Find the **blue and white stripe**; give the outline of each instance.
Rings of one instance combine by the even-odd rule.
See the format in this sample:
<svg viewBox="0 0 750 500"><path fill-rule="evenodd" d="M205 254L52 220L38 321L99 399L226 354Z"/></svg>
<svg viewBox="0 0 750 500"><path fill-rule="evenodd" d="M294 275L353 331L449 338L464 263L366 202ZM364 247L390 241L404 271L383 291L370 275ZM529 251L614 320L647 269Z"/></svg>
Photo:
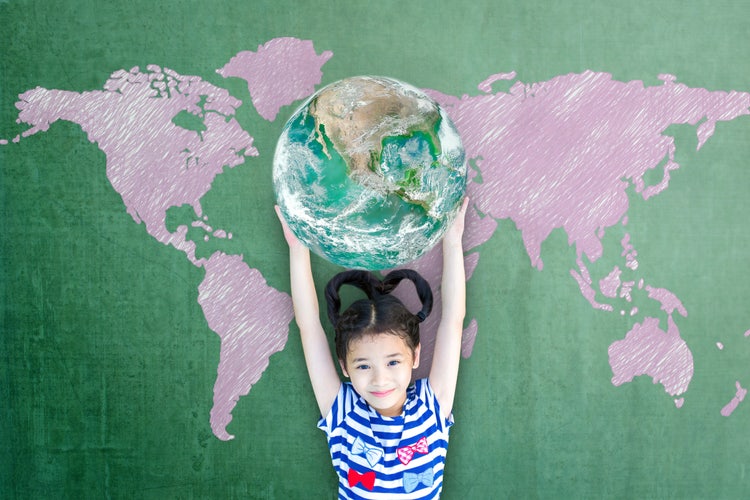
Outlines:
<svg viewBox="0 0 750 500"><path fill-rule="evenodd" d="M452 418L442 419L439 405L427 379L421 379L408 389L403 415L396 417L384 417L371 408L349 383L343 384L328 415L319 421L318 427L326 432L334 468L339 478L339 499L430 499L439 498L442 487L444 465ZM414 453L408 464L402 464L397 454L397 449L417 443L423 436L428 440L428 450L427 454ZM375 472L375 483L371 492L361 482L350 488L348 477L350 468L361 474ZM377 457L381 457L374 466L370 463Z"/></svg>

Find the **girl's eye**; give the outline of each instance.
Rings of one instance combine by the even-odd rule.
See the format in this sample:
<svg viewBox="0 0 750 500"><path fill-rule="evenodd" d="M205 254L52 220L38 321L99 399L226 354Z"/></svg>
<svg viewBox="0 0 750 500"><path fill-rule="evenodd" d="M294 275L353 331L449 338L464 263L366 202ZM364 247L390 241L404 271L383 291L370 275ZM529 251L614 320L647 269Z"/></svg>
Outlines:
<svg viewBox="0 0 750 500"><path fill-rule="evenodd" d="M400 362L401 361L395 360L391 360L388 365L391 366L397 366Z"/></svg>
<svg viewBox="0 0 750 500"><path fill-rule="evenodd" d="M357 364L356 369L360 370L364 370L369 369L369 365L361 364L363 365L358 365Z"/></svg>

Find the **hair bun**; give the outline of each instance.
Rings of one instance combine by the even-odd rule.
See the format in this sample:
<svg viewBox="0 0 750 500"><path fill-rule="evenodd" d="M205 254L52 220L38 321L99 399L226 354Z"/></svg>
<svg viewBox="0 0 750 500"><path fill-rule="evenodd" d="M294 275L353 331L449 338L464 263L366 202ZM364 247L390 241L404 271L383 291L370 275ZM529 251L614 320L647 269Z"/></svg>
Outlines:
<svg viewBox="0 0 750 500"><path fill-rule="evenodd" d="M403 279L408 279L414 283L418 296L422 305L422 309L415 315L421 324L431 312L433 303L433 297L431 288L429 284L418 272L408 269L398 269L386 275L382 281L382 288L383 292L389 294L394 290Z"/></svg>
<svg viewBox="0 0 750 500"><path fill-rule="evenodd" d="M365 293L370 300L374 299L378 296L391 294L403 279L407 279L413 282L423 308L415 315L421 324L432 311L433 297L429 283L417 272L409 269L399 269L389 273L381 280L369 271L359 270L344 271L334 276L327 284L325 290L328 317L331 323L336 326L340 317L341 301L339 291L343 285L349 285L357 287Z"/></svg>
<svg viewBox="0 0 750 500"><path fill-rule="evenodd" d="M337 274L327 284L325 290L325 295L327 303L327 314L331 323L335 326L338 322L341 304L339 292L341 286L348 284L356 287L360 289L366 294L368 298L372 299L379 294L375 289L381 286L380 280L368 271L358 270L349 270Z"/></svg>

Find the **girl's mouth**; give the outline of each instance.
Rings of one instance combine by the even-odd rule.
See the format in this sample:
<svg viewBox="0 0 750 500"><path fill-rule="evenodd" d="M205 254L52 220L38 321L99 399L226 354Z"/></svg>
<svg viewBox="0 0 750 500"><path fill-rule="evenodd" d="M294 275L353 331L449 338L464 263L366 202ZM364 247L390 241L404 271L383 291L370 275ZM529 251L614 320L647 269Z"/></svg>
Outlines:
<svg viewBox="0 0 750 500"><path fill-rule="evenodd" d="M372 395L378 398L382 398L387 396L392 393L395 389L389 389L391 390L381 391L371 391Z"/></svg>

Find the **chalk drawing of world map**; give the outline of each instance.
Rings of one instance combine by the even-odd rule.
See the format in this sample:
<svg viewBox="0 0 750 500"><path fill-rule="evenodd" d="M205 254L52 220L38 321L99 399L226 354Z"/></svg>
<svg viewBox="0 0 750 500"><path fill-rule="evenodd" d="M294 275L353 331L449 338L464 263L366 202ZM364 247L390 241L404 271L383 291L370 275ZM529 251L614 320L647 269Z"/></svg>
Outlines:
<svg viewBox="0 0 750 500"><path fill-rule="evenodd" d="M641 320L608 348L613 385L622 385L641 375L650 376L681 407L694 372L693 356L677 325L690 313L675 294L639 273L638 253L627 231L629 202L626 190L633 189L645 200L668 189L671 173L680 167L675 161L675 142L664 130L675 124L695 125L699 149L713 134L717 123L750 114L750 93L689 88L669 74L658 75L661 84L648 87L640 81L620 82L607 73L586 71L529 84L516 79L516 73L497 73L478 83L479 96L453 96L429 89L424 90L446 108L461 134L472 169L468 192L472 201L465 237L467 280L471 279L482 252L472 250L491 238L500 219L511 219L520 233L532 267L542 270L541 246L554 229L563 229L578 258L571 265L571 285L597 310L633 316ZM18 123L29 126L21 135L0 141L5 148L47 129L59 119L76 123L106 155L106 174L113 188L120 194L128 214L156 240L183 253L191 264L205 271L198 289L198 300L210 328L222 339L210 417L211 429L220 440L233 438L226 430L237 402L260 379L272 354L284 348L293 316L290 296L267 285L260 270L248 267L242 256L217 251L207 258L196 257L196 243L188 238L187 224L170 231L166 214L171 207L191 206L195 215L191 226L204 232L204 238L233 238L231 228L213 228L200 203L224 169L241 167L247 157L261 154L253 145L252 131L244 131L234 116L242 101L197 76L182 75L156 65L113 72L101 90L81 92L35 87L18 96ZM264 120L275 121L281 107L308 97L322 81L322 66L334 55L329 50L317 54L311 41L278 37L251 51L240 52L217 71L222 77L245 79L254 108ZM607 256L615 264L605 276L592 276L586 262L594 263L604 255L604 232L616 226L623 231L620 256ZM440 245L409 266L419 270L433 286L439 306ZM439 310L424 323L422 377L428 370ZM463 339L462 356L470 357L478 329L477 320L470 318ZM738 379L734 396L719 412L728 417L748 393ZM647 300L657 302L667 321L639 314ZM504 80L510 90L493 92L493 84ZM198 126L182 127L182 119L193 120ZM657 170L658 183L647 184Z"/></svg>

